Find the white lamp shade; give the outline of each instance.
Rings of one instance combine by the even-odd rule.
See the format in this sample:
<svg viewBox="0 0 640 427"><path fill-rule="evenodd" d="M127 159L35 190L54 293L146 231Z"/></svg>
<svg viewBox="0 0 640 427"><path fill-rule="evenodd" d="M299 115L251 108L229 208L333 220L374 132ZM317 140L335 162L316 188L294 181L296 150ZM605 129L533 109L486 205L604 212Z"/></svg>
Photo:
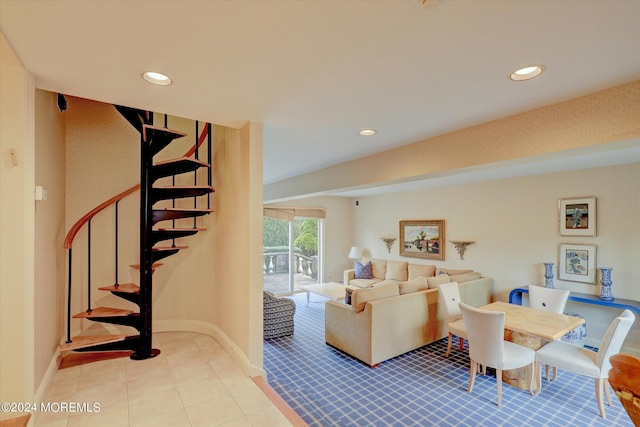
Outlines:
<svg viewBox="0 0 640 427"><path fill-rule="evenodd" d="M358 259L362 257L362 249L358 247L354 246L355 247L352 247L349 253L348 258L353 259Z"/></svg>

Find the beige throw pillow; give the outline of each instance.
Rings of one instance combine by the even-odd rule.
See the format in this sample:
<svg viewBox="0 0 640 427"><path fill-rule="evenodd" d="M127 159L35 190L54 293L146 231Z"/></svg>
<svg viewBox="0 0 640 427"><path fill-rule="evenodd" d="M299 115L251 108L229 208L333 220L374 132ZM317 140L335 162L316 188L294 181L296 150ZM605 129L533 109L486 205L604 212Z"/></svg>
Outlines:
<svg viewBox="0 0 640 427"><path fill-rule="evenodd" d="M370 260L372 264L373 274L374 278L384 280L386 276L386 267L387 261L378 259L366 258L362 258L361 262L364 264Z"/></svg>
<svg viewBox="0 0 640 427"><path fill-rule="evenodd" d="M446 274L442 274L434 277L429 277L427 278L428 286L430 289L435 288L437 288L439 284L443 284L451 282L451 280L450 276Z"/></svg>
<svg viewBox="0 0 640 427"><path fill-rule="evenodd" d="M428 277L434 277L436 268L435 265L410 264L409 264L408 267L408 280L412 280L416 278L421 276Z"/></svg>
<svg viewBox="0 0 640 427"><path fill-rule="evenodd" d="M387 263L386 274L385 279L389 280L406 281L408 277L407 267L409 262L395 261L388 261Z"/></svg>
<svg viewBox="0 0 640 427"><path fill-rule="evenodd" d="M401 282L399 284L399 289L400 295L417 292L428 289L427 277L421 276L412 280Z"/></svg>
<svg viewBox="0 0 640 427"><path fill-rule="evenodd" d="M352 307L357 312L362 312L364 309L367 302L399 295L399 288L397 283L391 283L380 286L366 289L355 289L352 294Z"/></svg>

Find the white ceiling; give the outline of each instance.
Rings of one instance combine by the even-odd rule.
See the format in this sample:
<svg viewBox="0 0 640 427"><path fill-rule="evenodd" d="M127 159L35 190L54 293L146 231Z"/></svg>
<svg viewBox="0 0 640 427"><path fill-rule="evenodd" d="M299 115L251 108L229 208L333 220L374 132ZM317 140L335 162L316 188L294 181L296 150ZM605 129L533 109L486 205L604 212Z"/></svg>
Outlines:
<svg viewBox="0 0 640 427"><path fill-rule="evenodd" d="M264 180L267 184L394 147L640 79L640 1L626 0L503 1L431 0L423 7L418 0L178 1L98 1L0 0L0 28L25 66L35 75L37 88L102 101L130 106L237 127L249 120L264 123ZM531 64L544 64L546 73L528 82L511 82L508 77L514 69ZM175 83L167 87L151 86L140 77L147 69L167 73ZM357 131L370 127L379 130L374 137L360 137Z"/></svg>

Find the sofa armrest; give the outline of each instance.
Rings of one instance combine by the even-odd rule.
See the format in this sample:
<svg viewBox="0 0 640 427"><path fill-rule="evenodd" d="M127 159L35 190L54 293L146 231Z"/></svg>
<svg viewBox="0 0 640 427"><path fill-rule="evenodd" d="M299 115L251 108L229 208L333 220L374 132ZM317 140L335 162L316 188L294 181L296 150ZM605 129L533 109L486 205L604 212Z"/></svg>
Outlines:
<svg viewBox="0 0 640 427"><path fill-rule="evenodd" d="M367 363L371 364L371 318L370 313L356 313L351 306L335 301L327 301L325 304L325 342L330 345L351 355Z"/></svg>
<svg viewBox="0 0 640 427"><path fill-rule="evenodd" d="M355 269L347 269L349 270L345 270L343 274L343 284L345 285L349 285L350 280L355 279Z"/></svg>

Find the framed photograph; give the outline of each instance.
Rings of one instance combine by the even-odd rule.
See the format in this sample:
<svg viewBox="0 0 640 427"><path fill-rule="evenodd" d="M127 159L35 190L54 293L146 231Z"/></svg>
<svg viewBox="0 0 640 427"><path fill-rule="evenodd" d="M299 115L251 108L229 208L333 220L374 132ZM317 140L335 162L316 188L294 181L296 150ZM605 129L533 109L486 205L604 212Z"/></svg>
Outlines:
<svg viewBox="0 0 640 427"><path fill-rule="evenodd" d="M562 280L595 284L596 276L596 245L559 244L559 261L558 278Z"/></svg>
<svg viewBox="0 0 640 427"><path fill-rule="evenodd" d="M440 260L445 260L445 220L407 220L405 221L400 221L400 256L413 257Z"/></svg>
<svg viewBox="0 0 640 427"><path fill-rule="evenodd" d="M559 213L560 235L565 236L596 236L596 197L583 197L581 198L559 199Z"/></svg>

